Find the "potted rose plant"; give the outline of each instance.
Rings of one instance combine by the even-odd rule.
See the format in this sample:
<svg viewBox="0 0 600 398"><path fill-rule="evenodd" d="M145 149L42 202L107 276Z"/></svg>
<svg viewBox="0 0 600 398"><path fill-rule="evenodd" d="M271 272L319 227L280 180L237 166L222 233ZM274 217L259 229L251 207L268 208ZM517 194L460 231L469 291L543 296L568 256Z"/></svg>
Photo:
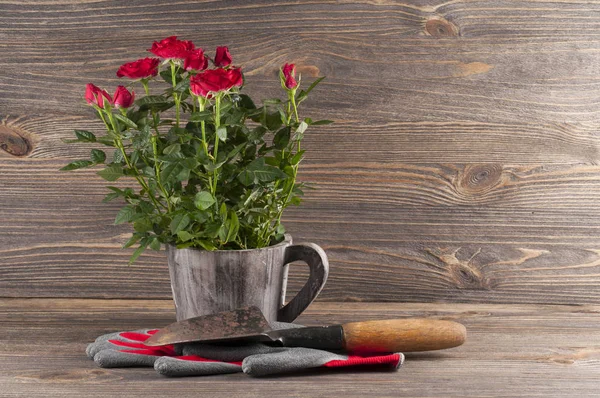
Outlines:
<svg viewBox="0 0 600 398"><path fill-rule="evenodd" d="M154 56L124 64L117 71L117 77L132 79L129 88L119 85L112 96L106 91L92 84L86 86L85 99L106 127L106 135L98 136L88 131L76 130L74 142L97 143L112 149L91 149L90 158L71 162L61 170L71 170L102 166L97 175L110 182L125 179L137 183L130 187L110 186L104 201L123 200L125 204L116 215L115 224L129 223L133 225L132 236L122 247L138 246L130 259L133 263L146 248L157 250L166 245L170 273L178 319L249 305L257 305L269 320L291 321L314 299L325 283L328 267L324 251L314 244L293 245L281 222L282 213L288 206L300 204L304 184L297 181L298 168L305 152L300 148L303 136L308 127L330 123L326 120L316 121L299 116L298 107L323 77L317 79L305 89L300 89L301 79L296 73L294 64L285 64L278 73L285 98L264 100L260 106L242 91L244 80L242 69L234 65L227 47L218 47L214 58L210 58L190 41L179 40L174 36L152 44L149 50ZM297 260L307 261L311 270L310 279L297 296L282 308L287 277L287 264ZM135 92L132 87L138 83L143 89L144 97Z"/></svg>

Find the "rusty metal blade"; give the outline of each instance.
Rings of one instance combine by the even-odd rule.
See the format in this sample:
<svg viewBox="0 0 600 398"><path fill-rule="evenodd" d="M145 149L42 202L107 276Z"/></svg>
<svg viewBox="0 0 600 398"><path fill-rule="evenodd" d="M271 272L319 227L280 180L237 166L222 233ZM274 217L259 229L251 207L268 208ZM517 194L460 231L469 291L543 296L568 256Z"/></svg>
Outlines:
<svg viewBox="0 0 600 398"><path fill-rule="evenodd" d="M143 343L150 346L157 346L169 344L205 341L230 340L248 338L252 337L256 339L270 339L265 333L272 329L259 308L253 306L238 309L231 311L221 312L209 315L192 318L171 324L160 330Z"/></svg>

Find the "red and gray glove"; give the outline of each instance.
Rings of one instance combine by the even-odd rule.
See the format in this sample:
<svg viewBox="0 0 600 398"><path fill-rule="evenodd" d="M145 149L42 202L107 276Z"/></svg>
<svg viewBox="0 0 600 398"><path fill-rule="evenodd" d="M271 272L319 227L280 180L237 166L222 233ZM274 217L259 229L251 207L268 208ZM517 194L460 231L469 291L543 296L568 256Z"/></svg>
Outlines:
<svg viewBox="0 0 600 398"><path fill-rule="evenodd" d="M404 361L404 355L400 353L386 355L368 356L344 355L322 350L306 348L273 347L260 343L234 345L203 344L199 343L158 346L159 347L147 346L143 342L159 330L144 329L135 331L111 333L98 337L95 342L88 346L86 352L100 367L109 368L151 366L159 373L166 376L190 376L220 374L242 372L254 376L259 376L296 371L304 369L320 367L374 366L386 366L392 369L398 369ZM300 325L281 323L272 324L274 329L301 327Z"/></svg>

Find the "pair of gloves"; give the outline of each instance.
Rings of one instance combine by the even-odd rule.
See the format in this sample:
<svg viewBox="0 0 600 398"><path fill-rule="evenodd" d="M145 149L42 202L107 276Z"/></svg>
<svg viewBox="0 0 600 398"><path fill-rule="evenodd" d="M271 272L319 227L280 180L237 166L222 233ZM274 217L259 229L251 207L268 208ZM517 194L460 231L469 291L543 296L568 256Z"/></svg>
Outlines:
<svg viewBox="0 0 600 398"><path fill-rule="evenodd" d="M138 367L153 367L160 374L167 376L197 376L243 372L252 376L262 376L297 371L310 368L325 367L329 368L355 366L387 367L396 370L402 365L405 356L401 353L392 353L387 355L365 356L339 354L333 352L309 348L293 347L275 347L260 343L237 344L233 345L193 343L158 346L148 346L143 343L159 329L145 329L135 331L111 333L100 336L87 347L86 354L99 366L105 368ZM276 322L271 325L273 329L287 329L303 326L289 323Z"/></svg>

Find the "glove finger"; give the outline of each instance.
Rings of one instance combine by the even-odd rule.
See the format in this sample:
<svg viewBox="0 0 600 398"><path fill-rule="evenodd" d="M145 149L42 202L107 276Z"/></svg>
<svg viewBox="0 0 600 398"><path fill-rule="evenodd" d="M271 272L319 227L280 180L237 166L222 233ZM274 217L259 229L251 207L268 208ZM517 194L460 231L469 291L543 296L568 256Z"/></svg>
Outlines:
<svg viewBox="0 0 600 398"><path fill-rule="evenodd" d="M140 330L136 330L128 332L113 332L102 335L96 338L95 341L96 343L99 342L111 340L118 339L122 338L121 334L124 333L137 333L150 335L150 333L148 333L157 329L138 329Z"/></svg>
<svg viewBox="0 0 600 398"><path fill-rule="evenodd" d="M159 356L148 355L144 355L113 350L114 349L108 349L97 352L93 358L95 363L99 366L103 368L137 367L152 367Z"/></svg>
<svg viewBox="0 0 600 398"><path fill-rule="evenodd" d="M187 344L183 346L183 355L195 355L206 358L216 360L230 362L241 361L245 358L251 355L262 354L266 354L279 352L287 349L283 347L272 347L262 343L242 344L235 345L203 344Z"/></svg>
<svg viewBox="0 0 600 398"><path fill-rule="evenodd" d="M176 355L175 351L173 350L171 346L164 346L150 347L142 344L122 343L118 340L107 341L89 344L86 349L86 354L91 360L99 352L105 350L124 351L122 350L131 351L138 351L143 354L150 355L161 356L165 355L172 356Z"/></svg>
<svg viewBox="0 0 600 398"><path fill-rule="evenodd" d="M397 369L404 363L404 355L400 353L363 357L355 355L345 355L337 354L327 351L308 348L289 348L285 351L272 354L263 354L250 356L243 360L242 366L244 373L254 376L262 376L324 366L327 367L341 367L365 365L376 366L386 365Z"/></svg>
<svg viewBox="0 0 600 398"><path fill-rule="evenodd" d="M194 376L233 373L237 373L242 371L242 367L238 364L217 361L195 360L190 360L171 357L159 357L154 364L154 369L161 375L173 377Z"/></svg>
<svg viewBox="0 0 600 398"><path fill-rule="evenodd" d="M243 360L242 367L244 373L254 376L261 376L294 371L321 366L330 361L337 360L344 360L348 358L347 356L335 354L328 351L306 348L287 348L282 351L274 353L264 354L260 354L249 356Z"/></svg>

